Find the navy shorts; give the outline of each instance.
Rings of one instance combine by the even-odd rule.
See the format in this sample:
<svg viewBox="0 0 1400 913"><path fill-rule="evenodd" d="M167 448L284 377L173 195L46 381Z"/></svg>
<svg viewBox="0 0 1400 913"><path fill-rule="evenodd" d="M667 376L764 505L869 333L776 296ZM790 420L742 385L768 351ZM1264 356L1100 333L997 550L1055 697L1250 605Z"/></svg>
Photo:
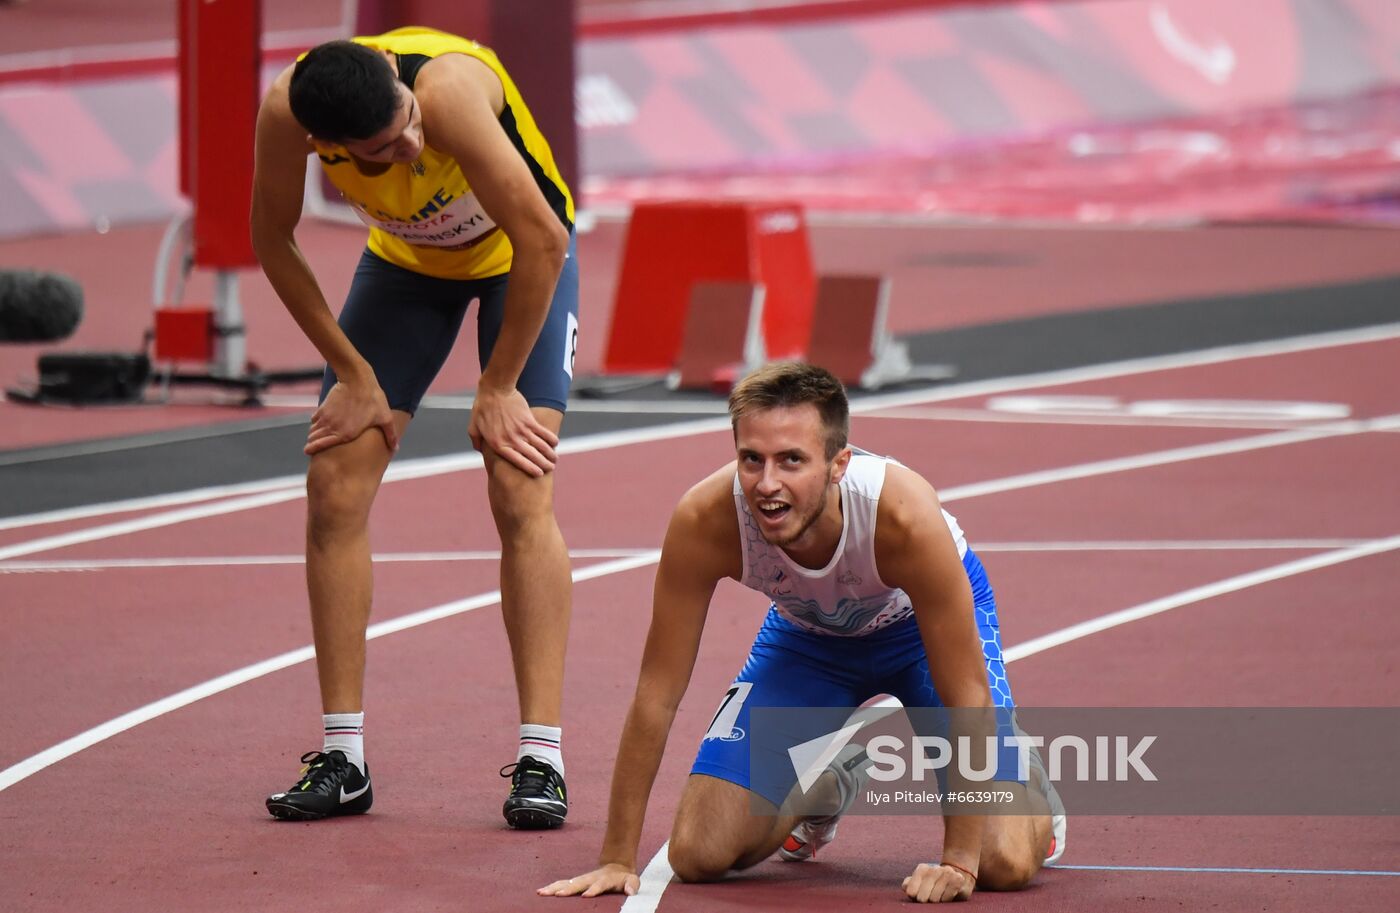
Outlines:
<svg viewBox="0 0 1400 913"><path fill-rule="evenodd" d="M371 365L392 409L413 414L449 355L471 301L479 300L477 342L479 364L486 367L504 319L504 303L509 274L474 280L456 280L431 277L394 265L365 249L358 265L338 323L353 345ZM545 323L516 385L529 404L565 411L572 378L578 331L579 279L575 240L571 233L568 253ZM337 379L327 365L321 392L322 401Z"/></svg>
<svg viewBox="0 0 1400 913"><path fill-rule="evenodd" d="M785 749L841 728L852 709L881 694L893 695L907 708L938 708L944 706L931 680L928 658L914 616L864 636L847 637L813 634L791 623L771 607L742 669L727 693L702 743L691 772L717 777L753 791L780 807L796 779ZM1015 706L1005 672L994 595L980 560L970 549L962 560L973 589L975 612L994 706L1010 710ZM804 713L782 718L792 731L753 742L749 710L754 707L832 708L832 714ZM996 780L1017 780L1015 748L998 753ZM778 755L759 764L757 773L750 777L751 750Z"/></svg>

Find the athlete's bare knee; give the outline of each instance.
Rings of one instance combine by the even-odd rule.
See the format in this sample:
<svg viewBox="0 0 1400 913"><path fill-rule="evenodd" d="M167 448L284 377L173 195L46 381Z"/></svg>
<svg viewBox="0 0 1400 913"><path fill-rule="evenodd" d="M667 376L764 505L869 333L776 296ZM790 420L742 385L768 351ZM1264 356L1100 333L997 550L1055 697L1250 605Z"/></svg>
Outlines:
<svg viewBox="0 0 1400 913"><path fill-rule="evenodd" d="M715 881L736 868L752 840L750 808L751 794L743 787L725 780L701 774L691 774L680 800L672 830L668 852L673 871L683 881L694 882Z"/></svg>
<svg viewBox="0 0 1400 913"><path fill-rule="evenodd" d="M498 458L488 467L488 495L494 519L500 534L505 537L533 523L549 521L553 518L552 475L532 477Z"/></svg>
<svg viewBox="0 0 1400 913"><path fill-rule="evenodd" d="M668 847L668 860L676 877L683 882L695 883L716 881L724 877L732 867L733 860L695 829L679 829L673 834Z"/></svg>
<svg viewBox="0 0 1400 913"><path fill-rule="evenodd" d="M313 541L362 526L367 522L369 509L378 487L379 475L375 467L365 467L354 461L325 458L318 454L309 465L307 476L308 522L308 534Z"/></svg>

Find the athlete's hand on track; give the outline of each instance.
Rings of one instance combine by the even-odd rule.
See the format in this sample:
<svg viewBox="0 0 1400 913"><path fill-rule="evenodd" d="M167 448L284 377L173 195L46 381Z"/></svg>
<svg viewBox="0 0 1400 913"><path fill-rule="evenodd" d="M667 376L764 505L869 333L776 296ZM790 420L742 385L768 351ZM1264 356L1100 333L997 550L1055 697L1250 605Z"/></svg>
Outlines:
<svg viewBox="0 0 1400 913"><path fill-rule="evenodd" d="M632 869L617 863L611 863L583 875L566 880L559 880L537 890L537 894L544 896L575 896L592 897L607 893L624 893L630 896L636 894L640 886L640 879L636 872Z"/></svg>
<svg viewBox="0 0 1400 913"><path fill-rule="evenodd" d="M313 415L304 452L311 455L337 445L353 441L368 429L376 427L382 431L386 443L391 452L399 448L398 432L384 392L376 383L365 385L352 385L338 381L331 389L324 401Z"/></svg>
<svg viewBox="0 0 1400 913"><path fill-rule="evenodd" d="M903 890L910 899L920 903L936 903L970 899L975 886L975 880L955 867L935 864L921 864L902 883Z"/></svg>
<svg viewBox="0 0 1400 913"><path fill-rule="evenodd" d="M557 457L555 449L558 443L558 437L535 418L522 394L514 388L501 392L478 388L472 410L468 431L475 449L482 452L486 447L532 477L541 477L554 469Z"/></svg>

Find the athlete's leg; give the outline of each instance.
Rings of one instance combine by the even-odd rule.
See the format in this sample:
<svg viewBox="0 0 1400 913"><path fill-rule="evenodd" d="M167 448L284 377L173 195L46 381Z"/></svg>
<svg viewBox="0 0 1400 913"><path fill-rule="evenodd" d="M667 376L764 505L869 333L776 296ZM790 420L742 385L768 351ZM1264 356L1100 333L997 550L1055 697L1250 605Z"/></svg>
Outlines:
<svg viewBox="0 0 1400 913"><path fill-rule="evenodd" d="M571 571L566 547L553 510L553 473L536 478L526 475L509 462L489 452L485 456L490 504L502 544L501 582L503 615L512 654L522 722L558 727L560 721L565 649L567 644L571 601ZM540 422L557 434L564 414L553 408L536 408L532 411Z"/></svg>
<svg viewBox="0 0 1400 913"><path fill-rule="evenodd" d="M381 432L371 429L354 440L316 453L309 463L307 478L306 575L325 728L322 754L298 777L297 786L268 798L268 809L275 817L302 820L367 811L372 801L362 736L365 634L372 603L372 572L368 527L369 512L391 456ZM470 298L467 283L429 278L394 266L366 251L358 266L338 322L347 337L372 368L402 435L432 380L449 354ZM338 380L328 367L322 384L322 399Z"/></svg>
<svg viewBox="0 0 1400 913"><path fill-rule="evenodd" d="M308 468L307 577L324 709L325 713L362 711L362 688L365 648L364 636L371 605L372 575L368 536L369 511L391 456L380 434L372 430L354 441L314 454ZM365 250L358 265L338 324L374 372L402 434L431 382L447 358L471 297L468 283L431 278L394 266ZM322 389L323 400L337 379L328 367Z"/></svg>
<svg viewBox="0 0 1400 913"><path fill-rule="evenodd" d="M571 602L571 574L567 550L553 511L554 473L532 478L489 451L484 454L492 511L502 543L501 589L503 615L511 647L522 723L558 727L561 717L562 686ZM572 377L578 330L578 294L579 272L574 238L554 293L549 314L516 385L539 421L557 434L561 427ZM481 291L478 314L478 355L483 368L489 361L504 320L504 302L508 276Z"/></svg>
<svg viewBox="0 0 1400 913"><path fill-rule="evenodd" d="M723 877L727 872L751 867L772 855L782 844L799 820L799 816L779 814L771 802L733 782L703 774L692 774L688 779L678 808L668 849L668 859L677 877L686 882L712 881ZM840 802L833 774L824 774L804 797L804 808L811 813L834 814Z"/></svg>
<svg viewBox="0 0 1400 913"><path fill-rule="evenodd" d="M675 819L669 853L674 872L686 881L714 880L730 870L749 867L775 853L802 818L798 815L780 813L780 809L799 789L787 748L838 729L863 695L859 694L859 654L844 638L824 637L799 630L771 608L743 667L725 695L703 739ZM842 792L834 772L824 772L801 798L802 817L824 817L840 812ZM753 714L754 708L801 708L796 713ZM760 755L757 765L751 765L751 755Z"/></svg>
<svg viewBox="0 0 1400 913"><path fill-rule="evenodd" d="M509 638L521 716L520 740L515 768L507 768L513 785L502 811L513 828L558 827L567 813L562 747L561 702L572 588L569 558L553 509L554 473L532 478L492 452L484 453L491 507L502 545L501 585L503 617ZM572 377L578 327L578 266L573 239L545 322L516 384L538 421L556 433L560 430ZM478 314L478 354L483 367L487 366L504 321L504 302L508 276L482 284Z"/></svg>
<svg viewBox="0 0 1400 913"><path fill-rule="evenodd" d="M365 661L365 633L371 608L372 574L368 526L369 511L391 455L379 431L372 429L354 441L319 452L311 458L307 476L306 573L323 713L357 713L363 711L363 684ZM394 411L395 424L401 436L412 417L406 412Z"/></svg>

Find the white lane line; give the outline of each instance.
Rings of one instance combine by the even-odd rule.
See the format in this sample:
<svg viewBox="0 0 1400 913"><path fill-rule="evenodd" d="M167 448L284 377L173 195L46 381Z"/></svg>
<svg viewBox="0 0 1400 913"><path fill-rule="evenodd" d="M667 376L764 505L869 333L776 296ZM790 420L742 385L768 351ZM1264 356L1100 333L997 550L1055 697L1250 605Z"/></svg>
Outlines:
<svg viewBox="0 0 1400 913"><path fill-rule="evenodd" d="M908 407L897 410L882 410L869 414L871 418L922 421L934 420L1010 424L1051 424L1084 425L1105 427L1113 426L1255 430L1281 430L1302 427L1317 419L1299 419L1288 421L1273 419L1198 419L1113 415L1081 415L1031 414L981 409L949 407L937 408Z"/></svg>
<svg viewBox="0 0 1400 913"><path fill-rule="evenodd" d="M1400 548L1400 535L1359 546L1311 557L1238 576L1099 617L1006 649L1005 661L1009 663L1100 632L1193 603L1287 577ZM142 707L23 760L0 773L0 791L69 756L149 720L235 686L314 657L314 648L307 646L236 671ZM368 638L375 638L496 603L501 595L497 591L421 611L369 627ZM623 903L625 913L648 913L655 910L673 873L666 858L667 843L663 844L644 869L640 892ZM647 566L659 560L659 550L648 554L607 562L573 572L575 582Z"/></svg>
<svg viewBox="0 0 1400 913"><path fill-rule="evenodd" d="M1056 468L949 488L940 493L943 500L1005 492L1077 479L1340 436L1353 435L1400 426L1400 414L1373 419L1330 422L1302 428ZM293 487L187 507L0 547L0 561L209 517L281 503L304 497L304 488L300 483ZM433 476L450 470L446 466L461 468L482 465L479 454L415 462L390 470L395 480ZM576 442L575 452L619 445L611 434L608 443L589 437ZM714 421L670 426L672 437L691 435L694 424L713 425ZM621 432L616 437L634 437L634 432ZM642 437L649 442L661 438L649 434ZM559 449L567 453L567 442ZM729 427L726 420L719 427Z"/></svg>
<svg viewBox="0 0 1400 913"><path fill-rule="evenodd" d="M1383 430L1400 425L1400 414L1369 420L1348 420L1321 424L1310 427L1228 440L1033 472L984 482L951 487L939 493L942 500L991 494L1102 475L1318 440Z"/></svg>
<svg viewBox="0 0 1400 913"><path fill-rule="evenodd" d="M1264 540L1146 540L1055 542L978 542L975 549L977 553L994 552L1131 551L1224 551L1247 550L1324 550L1346 548L1365 544L1374 540L1358 539L1286 539Z"/></svg>
<svg viewBox="0 0 1400 913"><path fill-rule="evenodd" d="M1093 366L942 386L937 388L857 398L851 405L855 414L971 397L1214 364L1231 361L1300 353L1319 349L1400 339L1400 322L1369 327L1294 337L1288 339L1219 347L1188 353L1129 360ZM0 532L9 529L179 505L302 485L305 479L300 475L226 486L212 486L183 492L0 518ZM614 432L562 441L559 451L567 453L680 437L728 428L727 418L714 418L628 432ZM391 466L385 481L449 473L480 466L479 455L468 454L459 456L406 460Z"/></svg>
<svg viewBox="0 0 1400 913"><path fill-rule="evenodd" d="M1161 454L1122 460L1103 461L1079 467L1067 467L1063 469L1039 473L1035 473L961 486L946 490L942 496L943 502L948 503L962 499L1060 481L1069 478L1083 478L1097 473L1121 471L1126 468L1135 468L1139 465L1159 465L1161 461ZM1349 421L1332 424L1344 430L1334 429L1329 432L1322 426L1304 431L1276 433L1249 438L1242 442L1224 442L1220 445L1228 448L1223 452L1233 452L1239 449L1255 449L1260 446L1276 446L1338 433L1355 433L1375 423ZM192 511L209 510L223 512L230 510L243 509L240 505L242 501L260 498L276 498L285 499L292 496L289 492L270 492L263 495L189 508L171 513L180 514ZM1173 455L1170 461L1176 461L1216 455L1218 448L1206 447L1192 447L1163 452ZM142 518L111 526L137 526L159 520L170 515L159 515L155 517ZM433 620L431 613L437 610L430 609L404 618L422 618L426 620ZM643 564L655 559L632 558L621 560L624 564L628 561L643 560ZM94 533L104 528L99 528L68 535L80 536L86 533ZM4 550L0 550L0 558L7 557ZM1268 444L1257 443L1266 439L1272 442ZM425 467L417 467L418 471L427 471ZM0 789L4 788L3 782L0 778ZM1373 543L1362 548L1375 547ZM72 750L80 750L85 744ZM240 682L234 682L227 687Z"/></svg>
<svg viewBox="0 0 1400 913"><path fill-rule="evenodd" d="M303 476L286 476L253 482L206 487L180 492L116 501L0 518L0 531L79 520L116 514L152 510L237 496L283 489L305 481Z"/></svg>
<svg viewBox="0 0 1400 913"><path fill-rule="evenodd" d="M208 492L218 492L218 487L201 489L200 503L174 510L17 543L0 548L0 561L36 553L225 514L301 499L305 496L305 478L297 476L259 483L261 492L223 500L219 493L210 502ZM658 428L604 433L562 442L558 449L560 453L577 453L618 447L641 442L652 442L730 427L727 420L678 423ZM384 482L423 478L482 467L482 457L476 453L411 460L389 466Z"/></svg>
<svg viewBox="0 0 1400 913"><path fill-rule="evenodd" d="M1400 548L1400 536L1393 536L1361 545L1307 557L1225 579L1091 619L1030 640L1004 650L1004 656L1007 663L1116 627L1219 596L1299 574L1374 555Z"/></svg>
<svg viewBox="0 0 1400 913"><path fill-rule="evenodd" d="M304 553L279 555L216 556L198 557L162 557L36 561L0 561L0 573L47 573L160 568L195 568L241 566L270 566L301 565L305 563ZM391 553L374 554L371 559L377 564L431 562L486 561L501 560L501 550L469 550L465 551ZM629 557L652 553L653 549L569 549L570 559L582 560Z"/></svg>
<svg viewBox="0 0 1400 913"><path fill-rule="evenodd" d="M293 498L304 496L305 475L299 474L220 486L209 486L186 491L28 514L0 519L0 531L132 512L216 501L225 498L266 493L291 493ZM681 422L649 428L600 433L562 441L558 449L560 453L579 453L659 441L729 428L728 419L708 419ZM483 464L479 453L467 453L403 460L392 463L384 476L384 483L441 475L480 468Z"/></svg>
<svg viewBox="0 0 1400 913"><path fill-rule="evenodd" d="M1307 335L1278 340L1223 346L1172 355L1147 357L1097 365L941 386L933 390L918 390L857 399L852 405L852 412L864 412L1003 393L1019 390L1072 384L1217 364L1234 361L1301 353L1320 349L1400 339L1400 322L1355 329Z"/></svg>
<svg viewBox="0 0 1400 913"><path fill-rule="evenodd" d="M1098 617L1005 649L1003 653L1005 663L1010 663L1115 627L1218 596L1326 567L1400 548L1400 535L1358 546L1282 564L1241 575ZM654 913L674 874L667 859L668 842L664 842L642 872L640 892L622 903L621 913Z"/></svg>
<svg viewBox="0 0 1400 913"><path fill-rule="evenodd" d="M0 792L55 763L136 726L205 698L285 668L315 658L314 646L305 646L218 677L146 705L77 735L23 760L0 772ZM366 639L373 639L498 603L501 593L497 590L412 613L369 626ZM580 582L655 564L659 557L659 551L654 550L631 557L613 560L573 571L572 580Z"/></svg>
<svg viewBox="0 0 1400 913"><path fill-rule="evenodd" d="M640 886L637 893L625 899L618 913L654 913L660 902L662 895L672 880L674 873L670 865L667 852L669 841L665 841L640 874Z"/></svg>
<svg viewBox="0 0 1400 913"><path fill-rule="evenodd" d="M1056 869L1100 871L1146 872L1227 874L1307 875L1371 877L1400 877L1400 871L1378 870L1318 869L1222 867L1148 866L1108 865L1073 865L1055 864Z"/></svg>
<svg viewBox="0 0 1400 913"><path fill-rule="evenodd" d="M704 399L682 399L676 398L631 400L619 398L585 398L576 396L569 401L569 411L582 413L669 414L727 415L727 406L724 401L712 398ZM428 395L422 401L419 409L436 409L450 411L471 411L475 401L473 395ZM310 395L268 395L263 397L267 405L301 408L316 408L318 397Z"/></svg>
<svg viewBox="0 0 1400 913"><path fill-rule="evenodd" d="M1306 550L1315 551L1353 547L1373 540L1328 538L1324 539L1196 540L1120 540L994 542L978 541L977 553L1027 553L1050 552ZM137 557L129 558L17 561L0 561L0 574L86 572L108 570L250 566L299 566L304 564L304 554L186 557ZM375 564L492 561L501 559L500 549L373 554ZM640 548L569 549L570 558L580 560L628 557L648 553L653 550Z"/></svg>
<svg viewBox="0 0 1400 913"><path fill-rule="evenodd" d="M1171 356L1164 358L1147 360L1143 359L1119 363L1115 366L1101 366L1091 369L1074 369L1067 371L1053 372L1049 375L1038 375L1043 379L1039 385L1075 382L1085 380L1139 373L1150 370L1160 370L1171 367L1185 367L1244 358L1303 351L1333 345L1342 345L1400 337L1400 324L1390 324L1383 327L1371 328L1360 331L1344 331L1340 333L1326 334L1286 341L1284 345L1273 344L1267 347L1263 344L1251 344L1243 346L1231 346L1199 353L1193 353L1189 356ZM171 711L208 695L204 693L195 693L209 684L205 686L197 686L179 694L191 696L179 704L165 707L147 717L135 718L142 710L133 711L118 720L130 720L122 728L110 731L106 731L115 721L96 728L47 750L5 770L0 772L0 792L35 772L98 742L147 720ZM965 396L979 395L988 392L1000 392L1016 389L1024 389L1027 385L1028 378L1017 378L1021 383L1017 384L1007 380L987 382L979 382L962 385L961 392L947 387L940 391L943 395L930 395L925 391L918 394L898 394L887 397L876 397L864 401L863 405L868 409L886 408L898 404L911 404ZM663 844L644 871L653 873L652 885L659 885L654 888L644 880L641 892L633 898L628 898L628 904L638 897L655 895L649 907L640 904L628 909L628 913L636 911L654 911L669 880L670 867L665 858L667 844ZM949 501L961 498L970 497L989 492L977 490L978 486L962 486L961 491L950 490L944 493L943 500ZM722 420L711 422L686 423L695 426L708 426L669 435L675 437L712 430L714 426L727 427L727 423ZM283 654L283 657L296 656L300 657L275 668L281 668L310 658L314 651L304 657L299 654L311 648L302 648L302 651L294 651L290 654ZM237 681L231 681L210 694L230 688L236 685L276 669L270 669ZM32 770L25 770L16 777L12 773L40 758L46 759ZM642 562L632 567L639 567L653 562L657 559L653 556L650 560L636 559L623 559ZM414 614L427 616L440 611L446 607L440 607ZM1011 651L1007 651L1007 662L1031 653L1019 653L1013 657ZM89 742L78 744L79 739L96 734ZM147 707L156 707L179 696L177 695ZM68 750L61 754L51 754L68 745ZM486 594L475 599L482 599L493 595L498 599L500 594ZM456 614L470 609L462 608L446 614ZM422 471L421 475L438 474L431 471ZM678 426L670 426L669 430L679 432ZM643 438L639 436L637 440L653 440L659 438ZM394 630L400 630L413 625L407 624ZM1054 376L1054 380L1043 380L1046 376ZM1116 622L1121 625L1134 618ZM1143 367L1148 362L1154 363L1152 367ZM1087 636L1093 631L1087 631L1079 636ZM449 469L439 469L438 472L454 471ZM447 615L433 616L430 620ZM275 662L279 657L265 662ZM421 473L415 473L412 477L418 477ZM1030 642L1032 645L1043 638ZM1361 557L1358 553L1350 557ZM230 672L231 677L239 674ZM852 411L866 411L859 408ZM576 572L575 579L581 579ZM1132 608L1123 612L1133 612ZM1049 649L1048 645L1039 649ZM606 571L613 574L618 571ZM374 636L380 636L388 630ZM1105 461L1110 464L1116 461ZM1382 540L1388 542L1398 540ZM662 881L663 873L667 873ZM246 667L252 669L258 666ZM1304 572L1300 570L1294 573Z"/></svg>
<svg viewBox="0 0 1400 913"><path fill-rule="evenodd" d="M175 510L25 541L0 548L0 561L32 554L168 526L188 521L243 511L290 501L305 496L302 489L283 489L204 504L193 505Z"/></svg>

